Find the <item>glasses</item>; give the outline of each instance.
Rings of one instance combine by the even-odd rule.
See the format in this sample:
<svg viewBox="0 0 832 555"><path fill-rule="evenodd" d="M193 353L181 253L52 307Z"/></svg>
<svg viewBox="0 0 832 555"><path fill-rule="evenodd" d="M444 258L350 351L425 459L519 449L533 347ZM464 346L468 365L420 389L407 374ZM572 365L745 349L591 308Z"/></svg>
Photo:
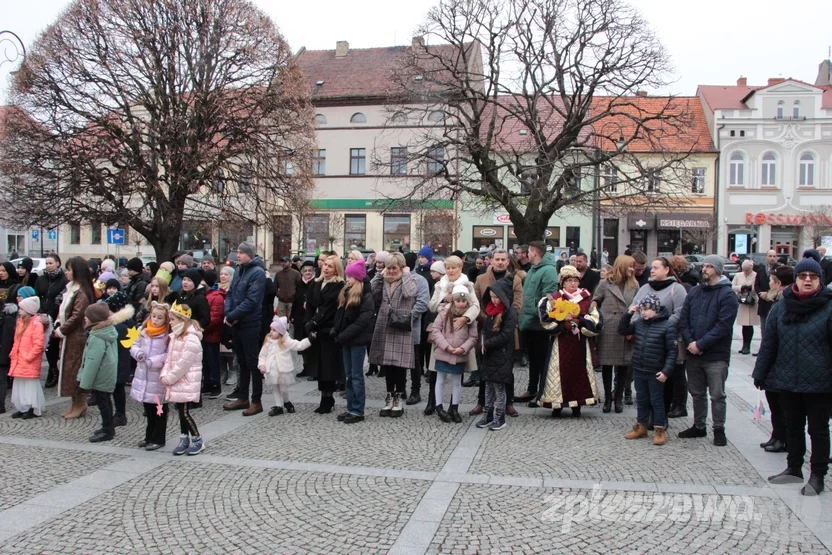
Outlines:
<svg viewBox="0 0 832 555"><path fill-rule="evenodd" d="M804 281L817 281L820 279L819 275L818 275L814 273L808 273L804 272L797 275L797 279Z"/></svg>

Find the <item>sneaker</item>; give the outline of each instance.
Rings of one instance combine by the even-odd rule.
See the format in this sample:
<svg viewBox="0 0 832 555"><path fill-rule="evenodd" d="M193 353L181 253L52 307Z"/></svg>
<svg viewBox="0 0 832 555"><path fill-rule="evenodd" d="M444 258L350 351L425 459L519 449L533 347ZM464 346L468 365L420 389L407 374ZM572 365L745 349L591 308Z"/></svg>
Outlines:
<svg viewBox="0 0 832 555"><path fill-rule="evenodd" d="M342 422L351 414L347 411L341 413L337 416L337 420L340 422Z"/></svg>
<svg viewBox="0 0 832 555"><path fill-rule="evenodd" d="M147 451L154 451L164 447L164 444L149 443L143 448Z"/></svg>
<svg viewBox="0 0 832 555"><path fill-rule="evenodd" d="M701 429L694 426L692 427L679 433L678 437L682 439L697 438L706 437L707 433L705 429Z"/></svg>
<svg viewBox="0 0 832 555"><path fill-rule="evenodd" d="M354 415L350 414L342 421L346 424L350 424L359 422L364 421L364 416L362 415Z"/></svg>
<svg viewBox="0 0 832 555"><path fill-rule="evenodd" d="M187 454L190 456L197 455L204 450L205 446L201 436L194 436L191 441L190 446L187 451Z"/></svg>
<svg viewBox="0 0 832 555"><path fill-rule="evenodd" d="M190 445L190 440L189 436L185 434L180 434L180 441L178 445L173 450L173 455L179 456L184 454L189 451Z"/></svg>
<svg viewBox="0 0 832 555"><path fill-rule="evenodd" d="M713 431L714 437L713 442L715 446L727 446L727 439L725 433L724 428L714 428Z"/></svg>
<svg viewBox="0 0 832 555"><path fill-rule="evenodd" d="M113 423L114 427L119 427L128 425L127 424L127 419L125 414L121 413L116 413L113 418Z"/></svg>
<svg viewBox="0 0 832 555"><path fill-rule="evenodd" d="M493 412L488 414L483 415L482 419L476 423L476 427L481 429L489 427L493 419Z"/></svg>
<svg viewBox="0 0 832 555"><path fill-rule="evenodd" d="M220 386L215 386L209 390L205 396L208 399L215 399L219 398L222 394L222 390Z"/></svg>
<svg viewBox="0 0 832 555"><path fill-rule="evenodd" d="M230 402L236 401L240 398L240 393L239 389L235 387L231 394L227 395L225 399Z"/></svg>
<svg viewBox="0 0 832 555"><path fill-rule="evenodd" d="M499 421L491 423L489 427L490 432L491 431L497 431L503 429L506 425L506 421L504 417L499 420Z"/></svg>

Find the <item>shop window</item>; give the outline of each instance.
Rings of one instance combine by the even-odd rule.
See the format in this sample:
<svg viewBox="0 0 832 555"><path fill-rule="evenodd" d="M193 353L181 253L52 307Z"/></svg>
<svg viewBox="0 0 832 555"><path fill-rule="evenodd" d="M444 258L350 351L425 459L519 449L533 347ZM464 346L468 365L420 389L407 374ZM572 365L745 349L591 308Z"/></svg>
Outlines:
<svg viewBox="0 0 832 555"><path fill-rule="evenodd" d="M735 152L730 156L729 171L729 185L744 185L744 177L745 173L744 169L745 163L745 158L741 153Z"/></svg>
<svg viewBox="0 0 832 555"><path fill-rule="evenodd" d="M317 249L326 250L329 244L329 227L330 219L329 214L313 214L305 218L304 225L304 243L306 247L306 252L311 253L315 253Z"/></svg>
<svg viewBox="0 0 832 555"><path fill-rule="evenodd" d="M398 252L400 248L405 249L410 247L411 224L409 215L385 215L383 223L383 239L384 249L390 252Z"/></svg>
<svg viewBox="0 0 832 555"><path fill-rule="evenodd" d="M557 247L561 246L560 227L550 227L546 229L544 236L544 241L546 246Z"/></svg>
<svg viewBox="0 0 832 555"><path fill-rule="evenodd" d="M679 253L679 245L681 240L680 231L674 230L658 230L657 235L657 249L659 256L671 256Z"/></svg>
<svg viewBox="0 0 832 555"><path fill-rule="evenodd" d="M212 226L210 222L192 221L187 221L182 224L181 245L181 249L185 251L200 251L212 249ZM125 234L127 234L126 226L119 226L125 228Z"/></svg>
<svg viewBox="0 0 832 555"><path fill-rule="evenodd" d="M630 230L630 250L634 253L640 251L646 253L647 249L647 230Z"/></svg>
<svg viewBox="0 0 832 555"><path fill-rule="evenodd" d="M489 248L492 244L501 247L504 245L504 226L473 226L473 237L472 246L473 250L479 250L483 248Z"/></svg>
<svg viewBox="0 0 832 555"><path fill-rule="evenodd" d="M566 226L566 245L570 250L574 250L581 247L581 228L577 226Z"/></svg>
<svg viewBox="0 0 832 555"><path fill-rule="evenodd" d="M366 215L345 215L345 220L344 241L345 249L354 247L360 250L366 248Z"/></svg>
<svg viewBox="0 0 832 555"><path fill-rule="evenodd" d="M24 252L25 235L19 234L13 234L11 233L7 235L7 253L11 254L16 252L19 255Z"/></svg>

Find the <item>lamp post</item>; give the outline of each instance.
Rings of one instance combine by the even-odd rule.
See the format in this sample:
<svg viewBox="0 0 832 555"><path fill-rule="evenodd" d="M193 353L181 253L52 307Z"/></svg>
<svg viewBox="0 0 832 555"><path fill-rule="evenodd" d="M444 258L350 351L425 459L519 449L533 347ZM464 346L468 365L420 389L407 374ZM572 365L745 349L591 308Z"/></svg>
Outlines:
<svg viewBox="0 0 832 555"><path fill-rule="evenodd" d="M17 34L9 30L0 30L0 53L3 55L0 58L0 68L7 63L15 64L19 59L21 65L25 61L26 53L25 45Z"/></svg>

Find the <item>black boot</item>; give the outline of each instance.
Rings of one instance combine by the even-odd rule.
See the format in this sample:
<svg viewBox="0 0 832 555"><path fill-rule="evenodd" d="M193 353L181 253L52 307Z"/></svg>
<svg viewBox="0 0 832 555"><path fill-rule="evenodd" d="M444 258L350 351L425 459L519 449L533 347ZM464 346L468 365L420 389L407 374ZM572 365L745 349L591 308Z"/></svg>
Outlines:
<svg viewBox="0 0 832 555"><path fill-rule="evenodd" d="M803 477L802 469L798 468L787 468L784 471L776 475L768 477L768 481L773 484L779 484L802 483Z"/></svg>
<svg viewBox="0 0 832 555"><path fill-rule="evenodd" d="M373 374L378 374L378 366L373 364L370 364L367 373L364 375L368 377L375 375Z"/></svg>
<svg viewBox="0 0 832 555"><path fill-rule="evenodd" d="M471 374L468 380L462 383L463 387L474 387L479 386L480 380L480 371L475 371L471 373Z"/></svg>
<svg viewBox="0 0 832 555"><path fill-rule="evenodd" d="M605 396L604 400L603 409L602 408L603 413L610 413L611 411L612 401L611 396L608 392Z"/></svg>
<svg viewBox="0 0 832 555"><path fill-rule="evenodd" d="M766 452L777 453L786 452L786 446L785 442L779 440L775 440L774 442L764 448Z"/></svg>
<svg viewBox="0 0 832 555"><path fill-rule="evenodd" d="M49 367L47 378L45 384L45 388L52 388L57 386L58 380L58 369L55 367Z"/></svg>
<svg viewBox="0 0 832 555"><path fill-rule="evenodd" d="M604 391L604 396L603 413L608 413L611 411L612 399L612 374L613 368L609 366L604 366L602 369L602 376Z"/></svg>
<svg viewBox="0 0 832 555"><path fill-rule="evenodd" d="M449 423L451 422L451 418L449 414L444 409L442 404L436 405L436 413L442 422Z"/></svg>
<svg viewBox="0 0 832 555"><path fill-rule="evenodd" d="M753 326L743 326L742 329L743 344L742 348L738 353L746 355L750 354L750 347L753 337Z"/></svg>
<svg viewBox="0 0 832 555"><path fill-rule="evenodd" d="M771 436L767 442L760 443L760 447L764 449L775 442L775 437L773 431L771 435Z"/></svg>
<svg viewBox="0 0 832 555"><path fill-rule="evenodd" d="M407 398L406 403L407 406L414 405L420 403L422 399L421 398L419 391L413 390L415 391L412 391L410 396Z"/></svg>
<svg viewBox="0 0 832 555"><path fill-rule="evenodd" d="M632 392L631 389L625 389L624 394L624 403L628 406L633 406Z"/></svg>
<svg viewBox="0 0 832 555"><path fill-rule="evenodd" d="M434 413L436 406L435 402L435 398L433 394L431 394L428 399L424 413L425 416L430 416Z"/></svg>
<svg viewBox="0 0 832 555"><path fill-rule="evenodd" d="M808 496L815 496L821 493L824 489L824 485L823 476L818 474L812 473L807 483L800 491L801 495Z"/></svg>
<svg viewBox="0 0 832 555"><path fill-rule="evenodd" d="M614 394L614 407L615 413L623 413L623 397L624 393L623 388L616 387Z"/></svg>
<svg viewBox="0 0 832 555"><path fill-rule="evenodd" d="M384 366L380 367L377 373L377 376L381 378L386 377L386 371Z"/></svg>
<svg viewBox="0 0 832 555"><path fill-rule="evenodd" d="M461 423L462 421L461 417L458 411L458 405L452 404L449 409L448 414L454 423Z"/></svg>
<svg viewBox="0 0 832 555"><path fill-rule="evenodd" d="M626 387L626 383L627 373L624 368L615 367L615 379L613 396L614 402L614 407L615 413L623 413L623 398Z"/></svg>

